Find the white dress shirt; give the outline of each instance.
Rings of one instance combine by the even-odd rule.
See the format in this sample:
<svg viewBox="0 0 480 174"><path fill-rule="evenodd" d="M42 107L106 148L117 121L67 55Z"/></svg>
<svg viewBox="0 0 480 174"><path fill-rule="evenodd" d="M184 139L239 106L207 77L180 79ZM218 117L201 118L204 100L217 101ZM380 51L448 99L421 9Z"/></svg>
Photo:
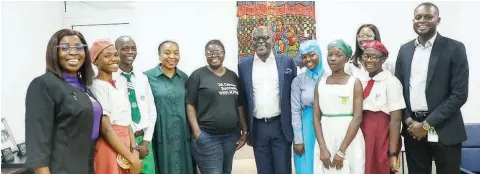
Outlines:
<svg viewBox="0 0 480 174"><path fill-rule="evenodd" d="M363 110L373 111L374 112L381 111L389 115L390 115L390 112L402 109L404 109L406 106L403 94L403 88L399 80L390 72L384 70L366 81L361 81L364 90L367 84L370 79L374 80L374 84L368 97L364 99L363 104Z"/></svg>
<svg viewBox="0 0 480 174"><path fill-rule="evenodd" d="M118 89L108 82L103 80L94 79L92 84L90 88L92 92L101 105L103 110L103 114L108 116L111 124L121 126L128 126L132 123L131 114L130 103L128 99L128 93L124 90Z"/></svg>
<svg viewBox="0 0 480 174"><path fill-rule="evenodd" d="M133 87L136 95L137 105L140 111L140 119L139 123L132 122L132 127L133 131L144 130L144 135L143 139L150 142L152 139L155 127L156 120L157 118L157 114L155 105L152 91L147 78L143 73L132 70L131 75L132 73L131 79L132 83L131 87ZM127 79L122 75L123 71L120 69L115 73L113 74L113 78L116 83L117 89L126 90L127 92L127 100L128 98L128 87L131 86L127 84Z"/></svg>
<svg viewBox="0 0 480 174"><path fill-rule="evenodd" d="M426 42L424 46L419 43L418 38L415 41L415 46L416 46L411 65L410 84L409 88L410 90L410 102L411 108L413 112L422 111L428 111L428 107L426 97L426 86L428 69L430 57L433 45L437 35L436 33L431 39Z"/></svg>
<svg viewBox="0 0 480 174"><path fill-rule="evenodd" d="M255 53L253 62L252 77L252 81L254 101L254 117L260 119L265 118L269 118L280 115L281 112L280 107L279 85L278 72L275 58L273 53L271 53L264 63Z"/></svg>

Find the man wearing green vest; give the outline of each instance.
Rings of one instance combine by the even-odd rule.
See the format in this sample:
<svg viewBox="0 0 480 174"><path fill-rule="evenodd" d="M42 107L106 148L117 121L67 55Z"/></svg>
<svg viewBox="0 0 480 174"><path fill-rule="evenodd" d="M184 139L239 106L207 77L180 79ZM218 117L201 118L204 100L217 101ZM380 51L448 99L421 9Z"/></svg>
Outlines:
<svg viewBox="0 0 480 174"><path fill-rule="evenodd" d="M133 63L137 54L136 45L133 39L127 36L121 36L115 41L115 46L118 51L120 58L119 70L114 74L113 79L116 80L117 89L124 90L131 104L132 123L132 129L134 132L138 146L134 148L139 151L140 160L142 158L143 165L141 173L144 174L155 174L155 164L152 149L151 141L153 136L157 114L152 91L147 78L142 72L136 71L133 68Z"/></svg>

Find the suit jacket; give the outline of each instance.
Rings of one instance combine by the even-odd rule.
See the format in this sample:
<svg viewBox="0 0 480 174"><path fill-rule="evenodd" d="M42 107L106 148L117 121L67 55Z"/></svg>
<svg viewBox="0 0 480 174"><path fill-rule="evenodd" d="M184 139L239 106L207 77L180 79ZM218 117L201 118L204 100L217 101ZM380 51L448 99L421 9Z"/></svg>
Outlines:
<svg viewBox="0 0 480 174"><path fill-rule="evenodd" d="M426 120L429 124L435 128L439 137L439 141L446 145L452 145L460 143L467 139L462 114L460 110L461 106L467 101L468 93L469 68L464 44L458 41L437 34L431 53L428 68L426 87L425 91L429 113ZM415 49L415 39L403 45L402 45L399 51L396 63L395 74L402 84L407 106L403 114L403 120L412 116L412 112L410 102L410 92L409 88L410 84L411 69L411 65ZM403 134L408 126L404 125Z"/></svg>
<svg viewBox="0 0 480 174"><path fill-rule="evenodd" d="M92 156L92 143L96 140L92 140L93 120L94 119L92 102L89 96L96 100L91 92L87 87L84 91L70 85L63 80L52 73L48 72L34 79L30 84L27 91L25 103L25 133L27 154L26 164L26 168L49 167L51 173L64 174L86 174L93 169L91 164Z"/></svg>
<svg viewBox="0 0 480 174"><path fill-rule="evenodd" d="M296 65L292 59L286 56L282 55L275 55L275 58L277 66L278 76L279 82L280 104L281 113L280 116L282 128L285 137L287 141L291 142L293 138L293 131L291 123L291 104L290 102L291 84L297 73ZM254 58L250 58L245 60L238 65L238 71L242 93L243 100L244 111L247 121L249 131L249 134L254 134L253 126L254 118L254 104L253 87L252 76L253 62Z"/></svg>

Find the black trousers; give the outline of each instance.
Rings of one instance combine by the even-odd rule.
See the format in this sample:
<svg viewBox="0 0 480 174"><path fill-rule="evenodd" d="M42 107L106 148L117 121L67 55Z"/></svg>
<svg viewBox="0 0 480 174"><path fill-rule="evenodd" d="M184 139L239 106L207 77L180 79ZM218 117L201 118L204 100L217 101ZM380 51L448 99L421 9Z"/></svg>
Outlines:
<svg viewBox="0 0 480 174"><path fill-rule="evenodd" d="M407 160L408 169L408 173L415 174L432 174L432 160L434 160L436 165L436 170L437 174L456 174L460 173L461 157L461 143L453 145L446 145L441 142L428 142L426 137L420 141L416 140L409 134L404 129L404 141ZM424 121L421 119L415 120L420 121Z"/></svg>

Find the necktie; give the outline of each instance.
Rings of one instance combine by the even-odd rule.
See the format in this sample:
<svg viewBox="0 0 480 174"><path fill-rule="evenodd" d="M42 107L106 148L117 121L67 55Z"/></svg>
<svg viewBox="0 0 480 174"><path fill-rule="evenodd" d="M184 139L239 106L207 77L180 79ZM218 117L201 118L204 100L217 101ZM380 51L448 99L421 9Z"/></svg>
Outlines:
<svg viewBox="0 0 480 174"><path fill-rule="evenodd" d="M374 84L374 80L369 80L366 86L366 87L363 92L364 99L368 97Z"/></svg>
<svg viewBox="0 0 480 174"><path fill-rule="evenodd" d="M116 87L115 81L111 80L106 81L109 82L115 89Z"/></svg>
<svg viewBox="0 0 480 174"><path fill-rule="evenodd" d="M132 119L135 123L139 123L140 119L140 112L137 103L135 91L133 83L131 81L132 74L122 73L122 74L127 80L127 86L129 94L129 99L131 106L131 111Z"/></svg>

